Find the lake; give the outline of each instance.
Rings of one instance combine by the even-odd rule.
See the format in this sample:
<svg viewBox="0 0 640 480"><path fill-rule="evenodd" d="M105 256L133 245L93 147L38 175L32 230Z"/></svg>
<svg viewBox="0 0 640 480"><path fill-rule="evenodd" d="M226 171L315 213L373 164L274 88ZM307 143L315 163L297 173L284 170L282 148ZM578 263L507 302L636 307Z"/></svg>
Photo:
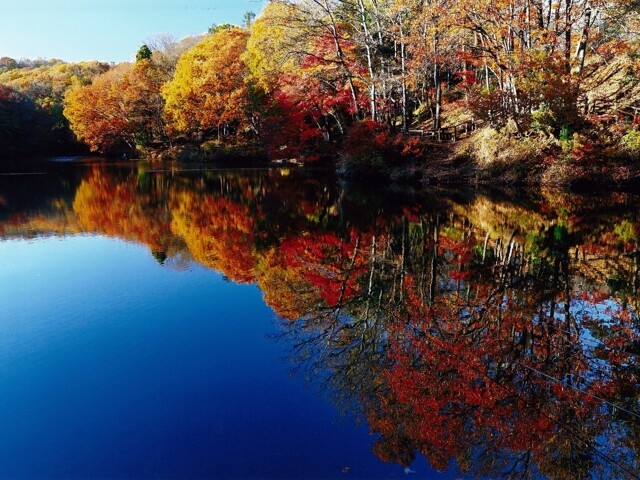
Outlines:
<svg viewBox="0 0 640 480"><path fill-rule="evenodd" d="M46 161L23 161L0 168L0 478L443 478L637 478L640 474L640 367L639 274L640 197L632 192L603 192L598 195L547 190L539 191L438 188L385 190L345 184L322 170L294 168L236 169L65 158Z"/></svg>

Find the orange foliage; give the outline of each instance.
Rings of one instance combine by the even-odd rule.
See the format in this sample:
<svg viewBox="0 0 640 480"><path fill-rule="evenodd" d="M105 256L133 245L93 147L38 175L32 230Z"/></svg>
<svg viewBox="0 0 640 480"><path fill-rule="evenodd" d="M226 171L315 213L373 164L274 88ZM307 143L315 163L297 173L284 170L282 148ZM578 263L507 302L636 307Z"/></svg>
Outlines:
<svg viewBox="0 0 640 480"><path fill-rule="evenodd" d="M165 114L169 125L176 134L202 134L225 127L248 126L249 110L248 91L245 83L246 67L240 58L246 47L248 32L242 29L234 27L227 29L222 29L207 37L182 55L178 63L173 79L162 88L162 95L166 101Z"/></svg>
<svg viewBox="0 0 640 480"><path fill-rule="evenodd" d="M222 273L231 280L240 283L250 283L256 280L255 268L256 262L254 247L255 226L254 221L247 207L222 197L202 195L189 191L180 191L173 196L171 209L173 218L171 226L172 231L184 239L193 257L199 262Z"/></svg>
<svg viewBox="0 0 640 480"><path fill-rule="evenodd" d="M134 65L128 64L121 64L94 79L93 83L85 86L75 86L66 92L64 113L70 123L71 128L78 138L89 146L92 151L107 151L124 147L133 148L138 145L143 146L150 141L161 138L164 131L162 123L162 103L159 93L163 77L149 61L145 60Z"/></svg>
<svg viewBox="0 0 640 480"><path fill-rule="evenodd" d="M130 177L122 181L118 181L105 173L99 168L94 168L91 172L80 184L76 192L73 205L79 227L84 231L97 233L126 240L147 244L153 252L160 252L165 251L170 235L169 220L154 205L150 197L138 191L135 177Z"/></svg>

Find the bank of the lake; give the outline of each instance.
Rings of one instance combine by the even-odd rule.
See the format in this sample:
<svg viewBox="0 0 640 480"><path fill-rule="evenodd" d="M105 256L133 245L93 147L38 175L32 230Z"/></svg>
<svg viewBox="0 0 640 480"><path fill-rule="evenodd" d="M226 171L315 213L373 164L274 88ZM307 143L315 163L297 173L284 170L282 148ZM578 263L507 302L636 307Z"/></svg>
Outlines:
<svg viewBox="0 0 640 480"><path fill-rule="evenodd" d="M421 159L411 162L407 168L391 172L391 178L412 178L426 184L442 183L487 184L570 187L587 185L607 187L631 185L640 179L640 133L636 131L617 143L577 134L565 141L543 133L529 133L525 135L511 135L488 127L479 130L469 137L456 143L435 147Z"/></svg>
<svg viewBox="0 0 640 480"><path fill-rule="evenodd" d="M428 137L414 132L390 134L384 126L370 122L362 122L354 127L344 140L319 146L317 150L301 150L284 146L276 152L270 150L256 138L252 141L228 143L212 140L140 149L120 154L116 158L145 161L155 164L166 162L185 163L192 165L212 165L232 168L288 166L305 168L334 170L339 176L350 182L364 181L385 184L421 186L450 184L461 185L519 185L531 187L550 186L565 188L580 186L618 187L632 185L640 179L640 131L633 128L622 137L608 138L595 131L573 134L561 140L549 133L535 132L517 133L484 125L463 137L436 141L432 131Z"/></svg>

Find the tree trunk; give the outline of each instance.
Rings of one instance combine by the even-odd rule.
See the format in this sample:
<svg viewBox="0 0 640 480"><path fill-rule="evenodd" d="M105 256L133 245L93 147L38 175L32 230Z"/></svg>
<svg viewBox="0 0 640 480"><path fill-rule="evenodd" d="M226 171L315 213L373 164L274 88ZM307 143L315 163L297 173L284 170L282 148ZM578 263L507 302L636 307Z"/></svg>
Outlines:
<svg viewBox="0 0 640 480"><path fill-rule="evenodd" d="M366 53L367 64L370 80L370 98L371 120L376 121L377 119L376 104L376 78L374 68L374 62L372 50L372 46L373 40L366 22L367 12L363 2L363 0L358 0L358 4L360 17L360 22L365 40L363 41Z"/></svg>
<svg viewBox="0 0 640 480"><path fill-rule="evenodd" d="M440 120L441 113L442 91L440 77L440 68L436 60L433 67L433 78L435 90L434 112L433 123L433 129L436 130L440 129L441 125L441 118Z"/></svg>
<svg viewBox="0 0 640 480"><path fill-rule="evenodd" d="M584 68L584 64L585 60L586 52L589 36L590 25L591 21L591 13L592 11L590 6L587 6L584 13L585 19L581 37L576 50L576 57L578 64L578 74L581 74Z"/></svg>
<svg viewBox="0 0 640 480"><path fill-rule="evenodd" d="M407 99L406 71L406 49L404 35L404 26L401 20L400 25L401 56L401 78L402 100L402 132L406 134L408 131L408 122Z"/></svg>
<svg viewBox="0 0 640 480"><path fill-rule="evenodd" d="M360 110L357 99L357 92L353 81L353 77L344 59L344 54L340 42L340 37L337 30L335 19L327 0L324 0L322 4L315 2L325 10L331 22L329 28L334 42L335 50L341 66L346 75L352 99L354 109L354 113L357 119L361 118Z"/></svg>
<svg viewBox="0 0 640 480"><path fill-rule="evenodd" d="M570 62L571 60L571 21L572 23L571 16L572 0L565 0L565 71L570 74L571 68Z"/></svg>

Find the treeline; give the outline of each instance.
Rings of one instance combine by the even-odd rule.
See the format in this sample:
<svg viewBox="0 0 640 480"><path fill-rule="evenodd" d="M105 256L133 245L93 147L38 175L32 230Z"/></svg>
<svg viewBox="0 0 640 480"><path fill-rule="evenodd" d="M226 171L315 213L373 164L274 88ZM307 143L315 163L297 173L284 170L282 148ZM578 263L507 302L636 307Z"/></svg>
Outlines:
<svg viewBox="0 0 640 480"><path fill-rule="evenodd" d="M211 29L209 34L178 48L178 42L161 42L140 48L135 64L122 63L92 78L92 82L70 82L64 97L64 114L77 138L96 151L160 149L175 145L198 144L205 153L230 144L260 144L274 156L313 158L315 154L335 151L337 143L361 147L362 142L373 144L368 153L416 153L393 135L415 128L429 130L475 118L497 129L506 127L514 136L533 131L569 141L574 133L600 127L603 106L610 114L614 105L633 113L639 97L616 98L616 91L603 91L593 72L614 60L630 73L626 81L637 84L640 6L632 0L471 0L271 0L255 21L247 14L245 28L226 25ZM617 138L630 134L636 140L633 114Z"/></svg>
<svg viewBox="0 0 640 480"><path fill-rule="evenodd" d="M102 76L113 75L112 71L124 68L126 64L116 65L96 61L68 63L58 59L15 59L7 57L0 57L0 154L12 156L31 154L62 154L88 152L91 145L70 128L69 121L64 111L66 94L90 85L94 80L101 81ZM153 40L152 47L160 52L156 56L157 68L171 72L183 51L191 47L198 41L199 37L188 37L178 42L168 35L159 35ZM114 131L113 136L118 137L117 144L121 144L122 131ZM110 152L110 146L105 143L99 150L103 152ZM108 112L95 111L98 116L109 115Z"/></svg>
<svg viewBox="0 0 640 480"><path fill-rule="evenodd" d="M84 62L76 64L67 64L59 60L17 60L3 56L0 60L0 153L13 155L29 153L63 153L80 150L82 146L78 143L69 128L67 120L63 114L64 95L69 88L75 85L85 85L91 82L92 78L107 71L111 66L100 62Z"/></svg>

